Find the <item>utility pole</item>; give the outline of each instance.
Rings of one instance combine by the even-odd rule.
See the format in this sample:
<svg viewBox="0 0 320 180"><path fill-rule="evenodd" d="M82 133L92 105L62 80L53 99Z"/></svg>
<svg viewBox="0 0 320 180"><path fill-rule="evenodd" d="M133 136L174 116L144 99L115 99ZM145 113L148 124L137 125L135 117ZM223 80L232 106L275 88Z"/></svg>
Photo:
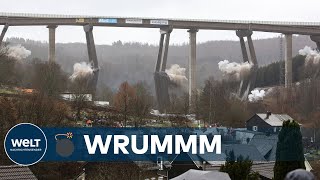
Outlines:
<svg viewBox="0 0 320 180"><path fill-rule="evenodd" d="M285 84L284 80L285 78L285 65L283 55L283 35L282 33L279 37L279 51L280 49L279 58L280 74L279 82L280 86L281 86Z"/></svg>
<svg viewBox="0 0 320 180"><path fill-rule="evenodd" d="M210 83L209 88L209 122L211 123L212 120L211 119L212 113L211 115L212 109L212 84L213 83L209 82Z"/></svg>

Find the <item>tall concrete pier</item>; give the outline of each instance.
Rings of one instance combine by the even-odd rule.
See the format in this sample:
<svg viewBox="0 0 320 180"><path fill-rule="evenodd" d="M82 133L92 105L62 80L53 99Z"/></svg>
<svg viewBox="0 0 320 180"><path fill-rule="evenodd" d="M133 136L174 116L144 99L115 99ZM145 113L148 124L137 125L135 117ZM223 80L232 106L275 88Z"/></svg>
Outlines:
<svg viewBox="0 0 320 180"><path fill-rule="evenodd" d="M163 71L163 73L166 69L167 62L168 52L170 39L170 35L172 31L172 29L170 30L168 30L161 33L161 34L164 33L165 33L165 41L164 45L165 45L162 57L161 71ZM164 30L159 30L162 31Z"/></svg>
<svg viewBox="0 0 320 180"><path fill-rule="evenodd" d="M244 38L243 36L237 34L240 40L241 51L242 53L243 58L243 62L248 62L249 60L246 47L245 43ZM237 32L238 34L238 31Z"/></svg>
<svg viewBox="0 0 320 180"><path fill-rule="evenodd" d="M160 38L159 45L158 55L155 68L155 72L159 72L161 67L162 60L163 54L163 45L165 34L165 32L162 33L160 29L161 36L160 34Z"/></svg>
<svg viewBox="0 0 320 180"><path fill-rule="evenodd" d="M251 71L249 77L242 79L240 85L238 95L241 100L246 100L248 96L251 91L255 86L256 77L258 65L255 51L253 43L251 36L252 35L252 31L250 30L237 30L235 34L239 37L240 41L241 50L243 58L243 62L249 62L252 66ZM247 48L245 44L244 37L246 37L250 54L250 58L248 57Z"/></svg>
<svg viewBox="0 0 320 180"><path fill-rule="evenodd" d="M319 36L315 35L311 35L313 36L310 36L310 39L316 43L318 51L320 51L320 36L318 35Z"/></svg>
<svg viewBox="0 0 320 180"><path fill-rule="evenodd" d="M317 46L317 50L320 51L320 36L318 35L319 36L315 35L311 35L313 36L310 36L310 39L315 42ZM314 75L313 78L315 78L319 76L320 75L320 71L319 67L317 71Z"/></svg>
<svg viewBox="0 0 320 180"><path fill-rule="evenodd" d="M198 31L198 29L190 29L189 31L188 29L189 35L189 45L190 49L189 54L189 59L188 63L189 71L189 82L188 80L189 86L188 92L189 94L189 111L193 111L194 107L195 100L195 96L197 92L196 83L196 35Z"/></svg>
<svg viewBox="0 0 320 180"><path fill-rule="evenodd" d="M160 31L160 36L159 47L158 56L155 68L154 76L155 86L156 96L157 98L158 108L160 112L166 112L166 108L168 107L170 103L169 92L168 87L169 89L169 82L170 80L168 76L165 72L167 63L168 52L169 48L170 34L172 32L172 28L170 27L166 27L168 28L161 28Z"/></svg>
<svg viewBox="0 0 320 180"><path fill-rule="evenodd" d="M159 47L158 56L155 69L155 72L163 71L163 73L166 69L168 54L170 38L170 35L172 31L172 28L161 28L160 31L160 38Z"/></svg>
<svg viewBox="0 0 320 180"><path fill-rule="evenodd" d="M89 62L90 62L92 66L94 71L93 72L93 77L91 82L90 85L93 96L94 98L96 89L98 79L99 69L97 57L96 51L93 34L93 26L89 25L85 25L84 28L84 29L86 36L87 47Z"/></svg>
<svg viewBox="0 0 320 180"><path fill-rule="evenodd" d="M1 33L0 38L0 46L1 46L6 32L7 32L9 26L7 25L9 24L5 24Z"/></svg>
<svg viewBox="0 0 320 180"><path fill-rule="evenodd" d="M292 34L285 34L285 87L291 87L292 83Z"/></svg>
<svg viewBox="0 0 320 180"><path fill-rule="evenodd" d="M55 37L55 33L57 26L55 25L51 25L46 27L49 29L49 41L48 54L49 54L48 56L49 62L55 62L56 58L56 50Z"/></svg>
<svg viewBox="0 0 320 180"><path fill-rule="evenodd" d="M248 46L249 46L250 58L250 63L251 63L255 66L257 66L257 60L255 51L253 43L252 38L251 39L252 31L251 34L247 36Z"/></svg>

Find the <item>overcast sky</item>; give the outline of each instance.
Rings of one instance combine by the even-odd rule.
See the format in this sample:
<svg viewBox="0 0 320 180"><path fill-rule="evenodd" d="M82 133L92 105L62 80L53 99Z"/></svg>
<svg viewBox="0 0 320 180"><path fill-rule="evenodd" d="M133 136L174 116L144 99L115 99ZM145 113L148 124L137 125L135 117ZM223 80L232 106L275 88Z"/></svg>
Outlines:
<svg viewBox="0 0 320 180"><path fill-rule="evenodd" d="M51 14L90 15L113 16L153 17L172 18L205 19L252 20L296 21L313 21L320 22L320 17L319 10L320 4L320 0L235 0L112 0L15 0L0 0L1 4L0 8L0 12L38 13ZM157 44L159 40L159 29L122 28L100 27L94 27L95 44L110 44L115 41L131 42L134 41ZM10 27L5 37L20 37L37 40L47 41L48 31L45 27ZM85 42L85 36L82 27L62 26L57 28L56 38L57 42ZM202 42L212 40L236 40L237 38L234 31L210 31L204 30L198 32L197 41ZM188 33L184 30L174 30L171 35L171 43L180 44L188 41ZM279 34L270 33L254 33L253 39L277 36Z"/></svg>

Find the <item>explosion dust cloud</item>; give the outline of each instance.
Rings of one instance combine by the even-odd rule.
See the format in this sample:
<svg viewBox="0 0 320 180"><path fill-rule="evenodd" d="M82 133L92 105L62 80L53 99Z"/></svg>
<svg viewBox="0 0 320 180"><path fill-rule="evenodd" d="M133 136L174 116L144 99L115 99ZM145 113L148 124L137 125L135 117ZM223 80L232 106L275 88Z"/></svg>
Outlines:
<svg viewBox="0 0 320 180"><path fill-rule="evenodd" d="M318 51L314 50L310 47L309 46L305 46L304 48L299 50L299 55L306 56L305 63L305 65L318 65L320 62L320 53Z"/></svg>
<svg viewBox="0 0 320 180"><path fill-rule="evenodd" d="M250 74L250 71L253 65L247 62L243 63L230 62L227 60L223 60L218 63L219 71L220 69L223 73L225 75L232 79L240 80L245 78L246 77Z"/></svg>
<svg viewBox="0 0 320 180"><path fill-rule="evenodd" d="M178 85L182 86L183 85L187 83L188 81L188 79L187 79L185 71L186 71L186 68L183 68L181 67L177 64L173 64L170 68L165 71L169 77L171 81Z"/></svg>
<svg viewBox="0 0 320 180"><path fill-rule="evenodd" d="M18 60L24 59L31 55L31 51L26 49L26 48L19 44L19 45L12 46L8 46L7 49L7 56Z"/></svg>
<svg viewBox="0 0 320 180"><path fill-rule="evenodd" d="M74 80L78 78L84 78L92 75L93 74L93 70L91 65L85 62L80 62L82 63L75 63L73 67L74 70L72 75L70 77L71 80Z"/></svg>

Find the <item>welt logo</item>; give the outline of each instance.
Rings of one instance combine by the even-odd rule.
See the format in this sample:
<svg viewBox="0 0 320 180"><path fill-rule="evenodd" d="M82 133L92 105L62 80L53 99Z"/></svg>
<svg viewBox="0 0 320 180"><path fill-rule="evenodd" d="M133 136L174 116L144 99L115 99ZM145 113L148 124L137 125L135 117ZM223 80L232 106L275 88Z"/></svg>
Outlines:
<svg viewBox="0 0 320 180"><path fill-rule="evenodd" d="M39 147L39 141L40 143L41 139L11 139L12 147L17 148L17 147L21 148L19 147L24 147L26 148L31 147L35 148Z"/></svg>
<svg viewBox="0 0 320 180"><path fill-rule="evenodd" d="M46 152L47 148L47 139L43 131L37 126L33 124L27 123L20 123L11 128L7 133L4 142L5 151L10 160L15 163L19 165L23 165L25 166L32 165L38 162L42 159Z"/></svg>
<svg viewBox="0 0 320 180"><path fill-rule="evenodd" d="M19 152L17 151L24 152L41 151L42 151L42 148L40 147L41 141L41 139L11 139L11 146L9 150L10 151L15 152L13 151Z"/></svg>

